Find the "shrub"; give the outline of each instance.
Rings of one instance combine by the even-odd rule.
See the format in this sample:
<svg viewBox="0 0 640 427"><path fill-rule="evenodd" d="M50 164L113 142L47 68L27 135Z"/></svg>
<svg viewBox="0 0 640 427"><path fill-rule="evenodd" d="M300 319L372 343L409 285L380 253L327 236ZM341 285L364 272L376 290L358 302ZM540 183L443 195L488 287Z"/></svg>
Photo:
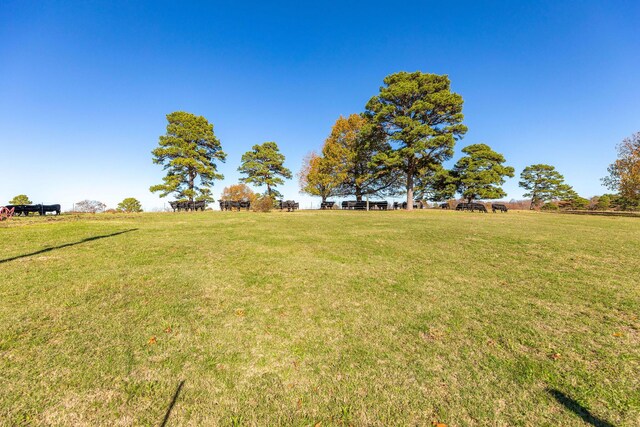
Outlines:
<svg viewBox="0 0 640 427"><path fill-rule="evenodd" d="M571 200L571 209L579 210L583 210L588 208L589 204L589 200L579 196L577 196Z"/></svg>
<svg viewBox="0 0 640 427"><path fill-rule="evenodd" d="M510 210L530 210L531 206L531 199L519 200L512 199L508 202L504 203Z"/></svg>
<svg viewBox="0 0 640 427"><path fill-rule="evenodd" d="M270 196L266 195L257 196L251 205L254 212L269 212L273 209L274 205L274 200Z"/></svg>
<svg viewBox="0 0 640 427"><path fill-rule="evenodd" d="M619 195L609 195L611 199L611 208L616 210L629 211L635 211L640 210L640 203L629 199Z"/></svg>
<svg viewBox="0 0 640 427"><path fill-rule="evenodd" d="M125 199L117 205L117 210L121 212L133 213L142 212L141 204L136 198L130 197Z"/></svg>
<svg viewBox="0 0 640 427"><path fill-rule="evenodd" d="M550 202L548 202L543 205L542 204L541 210L546 211L557 211L559 208L557 204Z"/></svg>
<svg viewBox="0 0 640 427"><path fill-rule="evenodd" d="M606 194L604 194L598 198L594 207L595 209L600 210L607 210L611 207L611 203L612 201L610 196Z"/></svg>

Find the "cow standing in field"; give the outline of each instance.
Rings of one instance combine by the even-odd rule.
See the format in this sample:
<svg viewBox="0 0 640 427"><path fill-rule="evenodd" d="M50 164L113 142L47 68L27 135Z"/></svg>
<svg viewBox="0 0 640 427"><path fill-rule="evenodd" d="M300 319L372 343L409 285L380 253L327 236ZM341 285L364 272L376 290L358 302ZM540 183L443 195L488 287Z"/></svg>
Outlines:
<svg viewBox="0 0 640 427"><path fill-rule="evenodd" d="M498 211L506 213L508 210L507 206L505 204L501 204L495 203L491 205L492 211L493 213L497 213L495 212Z"/></svg>
<svg viewBox="0 0 640 427"><path fill-rule="evenodd" d="M477 210L477 211L485 213L487 213L487 210L485 205L481 203L477 203L471 202L473 203L460 203L454 208L458 211L462 211L464 210L473 212Z"/></svg>
<svg viewBox="0 0 640 427"><path fill-rule="evenodd" d="M236 208L239 212L241 209L245 209L249 210L251 206L251 202L248 200L233 201L227 200L219 200L220 210L223 211L230 211Z"/></svg>
<svg viewBox="0 0 640 427"><path fill-rule="evenodd" d="M294 211L299 208L299 203L296 202L292 200L289 200L285 201L280 201L278 202L280 210L287 209L288 213Z"/></svg>

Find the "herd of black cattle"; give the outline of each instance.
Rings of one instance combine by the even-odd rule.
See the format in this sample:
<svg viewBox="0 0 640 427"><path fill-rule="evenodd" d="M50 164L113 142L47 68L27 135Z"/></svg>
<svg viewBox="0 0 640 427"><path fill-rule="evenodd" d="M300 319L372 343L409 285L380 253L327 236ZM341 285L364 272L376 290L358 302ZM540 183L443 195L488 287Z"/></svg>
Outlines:
<svg viewBox="0 0 640 427"><path fill-rule="evenodd" d="M52 213L59 215L61 211L61 204L48 205L38 204L36 205L9 205L5 207L8 209L13 209L13 214L27 216L31 213L37 213L41 215ZM386 201L343 201L340 206L344 210L389 210L389 203ZM206 208L206 201L171 201L169 203L173 211L204 211ZM249 200L231 201L219 200L220 210L224 211L239 210L244 209L248 210L252 207ZM487 209L485 205L481 203L458 203L454 209L458 211L477 211L486 213ZM292 200L283 201L281 200L276 202L276 208L283 210L285 209L290 212L299 209L299 203ZM507 205L497 203L492 203L491 208L494 213L497 211L504 212L508 211ZM336 202L330 201L321 202L321 210L336 208ZM407 202L395 202L391 205L394 210L407 208ZM413 209L422 209L427 207L422 201L415 201L413 205ZM439 206L443 209L450 209L450 204L444 203Z"/></svg>
<svg viewBox="0 0 640 427"><path fill-rule="evenodd" d="M53 213L57 215L61 214L61 205L59 204L49 205L37 204L35 205L8 205L4 207L7 209L12 210L13 214L17 216L21 215L23 216L27 216L31 213L37 213L40 215L44 215L48 213Z"/></svg>
<svg viewBox="0 0 640 427"><path fill-rule="evenodd" d="M350 201L343 201L340 206L344 210L389 210L390 204L386 201L361 201L354 200ZM207 204L203 201L184 201L182 202L169 202L173 211L190 211L205 210ZM230 211L234 210L251 209L251 202L247 200L232 201L226 200L219 200L220 211ZM486 205L479 203L458 203L454 210L477 211L487 213ZM285 209L290 212L299 209L299 203L292 200L283 201L281 200L276 202L276 208L281 210ZM504 212L508 211L507 205L495 203L491 205L493 212L499 211ZM332 201L326 201L321 203L320 208L323 210L336 208L336 202ZM391 206L394 210L403 209L407 209L407 202L394 202ZM421 201L415 201L413 205L413 209L422 209L427 208L427 205ZM439 206L445 210L450 208L448 203L444 203Z"/></svg>
<svg viewBox="0 0 640 427"><path fill-rule="evenodd" d="M238 210L244 209L248 210L251 208L251 204L249 200L233 201L219 200L220 210L225 211ZM285 209L290 212L299 209L299 203L292 200L283 201L281 200L276 202L276 208L283 210Z"/></svg>

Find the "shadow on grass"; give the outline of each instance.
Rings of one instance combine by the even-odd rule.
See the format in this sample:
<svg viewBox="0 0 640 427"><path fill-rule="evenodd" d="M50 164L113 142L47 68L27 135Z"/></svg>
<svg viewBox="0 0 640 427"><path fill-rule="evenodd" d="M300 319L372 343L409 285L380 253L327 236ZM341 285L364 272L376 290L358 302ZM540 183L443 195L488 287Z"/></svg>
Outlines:
<svg viewBox="0 0 640 427"><path fill-rule="evenodd" d="M165 427L169 419L172 410L176 402L182 388L185 382L185 380L181 380L183 381L180 381L171 401L169 407L168 407L163 420L161 424L160 423L160 427Z"/></svg>
<svg viewBox="0 0 640 427"><path fill-rule="evenodd" d="M614 427L614 425L591 414L589 410L581 405L576 401L572 399L563 393L555 389L547 389L547 392L566 408L581 418L584 422L596 427Z"/></svg>
<svg viewBox="0 0 640 427"><path fill-rule="evenodd" d="M0 260L0 264L12 261L23 258L37 255L55 250L64 248L105 238L112 237L126 233L138 230L138 227L133 229L125 230L109 234L90 237L76 242L68 243L61 245L47 248L34 252Z"/></svg>

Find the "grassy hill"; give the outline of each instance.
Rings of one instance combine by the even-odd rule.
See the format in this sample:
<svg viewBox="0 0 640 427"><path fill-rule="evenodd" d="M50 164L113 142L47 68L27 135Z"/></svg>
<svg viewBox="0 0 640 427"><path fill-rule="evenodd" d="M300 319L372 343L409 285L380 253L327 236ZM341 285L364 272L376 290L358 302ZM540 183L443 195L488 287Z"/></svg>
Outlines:
<svg viewBox="0 0 640 427"><path fill-rule="evenodd" d="M505 215L431 211L411 212L182 213L15 219L0 226L0 425L160 425L167 416L167 425L428 425L437 421L453 426L480 425L640 425L640 219L510 212Z"/></svg>

